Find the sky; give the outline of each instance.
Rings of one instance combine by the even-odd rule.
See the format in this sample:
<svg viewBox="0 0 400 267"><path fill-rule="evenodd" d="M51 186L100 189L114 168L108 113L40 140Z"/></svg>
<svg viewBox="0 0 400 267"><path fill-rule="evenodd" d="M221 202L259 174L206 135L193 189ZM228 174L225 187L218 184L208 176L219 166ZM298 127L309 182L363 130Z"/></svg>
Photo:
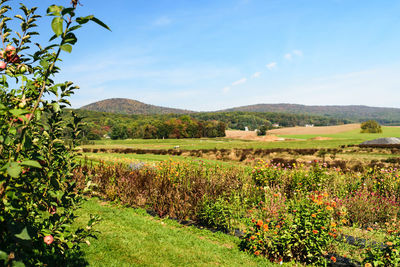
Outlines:
<svg viewBox="0 0 400 267"><path fill-rule="evenodd" d="M82 0L77 13L84 15L94 14L111 28L111 32L91 23L77 31L78 42L71 54L63 53L62 71L56 79L73 81L82 88L70 99L74 108L108 98L129 98L155 105L199 111L211 111L240 106L263 103L292 103L310 105L363 105L385 107L400 107L400 1L393 0L238 0L114 0ZM68 5L70 1L31 0L26 3L38 4L41 9L54 2L61 5ZM45 18L40 27L44 35L52 33Z"/></svg>

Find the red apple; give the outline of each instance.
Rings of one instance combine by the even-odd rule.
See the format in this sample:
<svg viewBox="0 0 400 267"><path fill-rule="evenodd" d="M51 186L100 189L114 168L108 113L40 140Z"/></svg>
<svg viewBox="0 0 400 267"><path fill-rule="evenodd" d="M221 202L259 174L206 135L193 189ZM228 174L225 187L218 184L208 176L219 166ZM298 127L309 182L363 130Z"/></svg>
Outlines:
<svg viewBox="0 0 400 267"><path fill-rule="evenodd" d="M6 67L6 63L2 61L0 61L0 70L4 70Z"/></svg>
<svg viewBox="0 0 400 267"><path fill-rule="evenodd" d="M10 45L8 45L5 50L7 52L11 51L15 51L16 49L14 46Z"/></svg>
<svg viewBox="0 0 400 267"><path fill-rule="evenodd" d="M46 236L44 238L44 242L48 245L50 245L54 240L53 236L51 235Z"/></svg>

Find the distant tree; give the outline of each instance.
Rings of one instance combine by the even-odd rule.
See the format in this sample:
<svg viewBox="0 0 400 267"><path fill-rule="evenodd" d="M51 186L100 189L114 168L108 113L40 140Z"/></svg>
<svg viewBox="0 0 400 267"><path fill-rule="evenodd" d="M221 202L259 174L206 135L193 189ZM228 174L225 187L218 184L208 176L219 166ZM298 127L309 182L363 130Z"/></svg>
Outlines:
<svg viewBox="0 0 400 267"><path fill-rule="evenodd" d="M267 131L267 127L266 125L262 125L261 128L260 126L258 130L257 128L257 135L260 136L265 136Z"/></svg>
<svg viewBox="0 0 400 267"><path fill-rule="evenodd" d="M377 122L374 120L370 120L363 122L361 125L361 133L380 133L382 132L381 125Z"/></svg>

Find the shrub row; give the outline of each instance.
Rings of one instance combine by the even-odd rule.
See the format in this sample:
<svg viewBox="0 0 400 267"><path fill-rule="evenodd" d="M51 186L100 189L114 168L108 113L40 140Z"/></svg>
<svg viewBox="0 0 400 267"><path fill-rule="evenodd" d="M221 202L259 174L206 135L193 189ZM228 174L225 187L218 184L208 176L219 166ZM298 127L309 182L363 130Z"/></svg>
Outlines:
<svg viewBox="0 0 400 267"><path fill-rule="evenodd" d="M288 261L295 261L320 265L336 261L335 255L334 242L340 242L337 238L340 234L340 225L355 226L383 231L389 231L388 225L400 214L400 179L398 170L373 168L361 173L343 172L314 162L312 166L275 164L259 161L250 172L233 168L207 167L202 161L184 162L165 161L153 166L138 164L129 166L100 164L95 166L82 165L75 173L78 187L89 192L90 187L95 188L94 192L110 200L116 200L135 207L144 207L152 210L162 217L168 216L180 220L191 220L209 227L230 232L236 228L245 229L240 248L255 255L262 255L275 262ZM381 249L368 245L364 252L365 264L381 258ZM394 249L400 249L398 232L387 233L385 241Z"/></svg>

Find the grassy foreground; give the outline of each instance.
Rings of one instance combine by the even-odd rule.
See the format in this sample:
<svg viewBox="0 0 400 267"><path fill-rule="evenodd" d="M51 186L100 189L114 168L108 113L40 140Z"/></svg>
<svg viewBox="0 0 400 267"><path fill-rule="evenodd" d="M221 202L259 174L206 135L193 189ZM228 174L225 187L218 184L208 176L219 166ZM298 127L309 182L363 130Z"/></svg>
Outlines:
<svg viewBox="0 0 400 267"><path fill-rule="evenodd" d="M97 239L90 239L91 246L84 246L85 257L90 266L208 266L212 265L225 266L276 266L263 259L254 257L239 251L237 247L238 238L217 232L213 234L210 230L199 229L195 227L186 227L174 221L150 216L144 210L112 206L95 199L90 199L83 204L78 214L77 224L83 225L88 219L90 214L99 214L103 219L95 228L100 231Z"/></svg>

